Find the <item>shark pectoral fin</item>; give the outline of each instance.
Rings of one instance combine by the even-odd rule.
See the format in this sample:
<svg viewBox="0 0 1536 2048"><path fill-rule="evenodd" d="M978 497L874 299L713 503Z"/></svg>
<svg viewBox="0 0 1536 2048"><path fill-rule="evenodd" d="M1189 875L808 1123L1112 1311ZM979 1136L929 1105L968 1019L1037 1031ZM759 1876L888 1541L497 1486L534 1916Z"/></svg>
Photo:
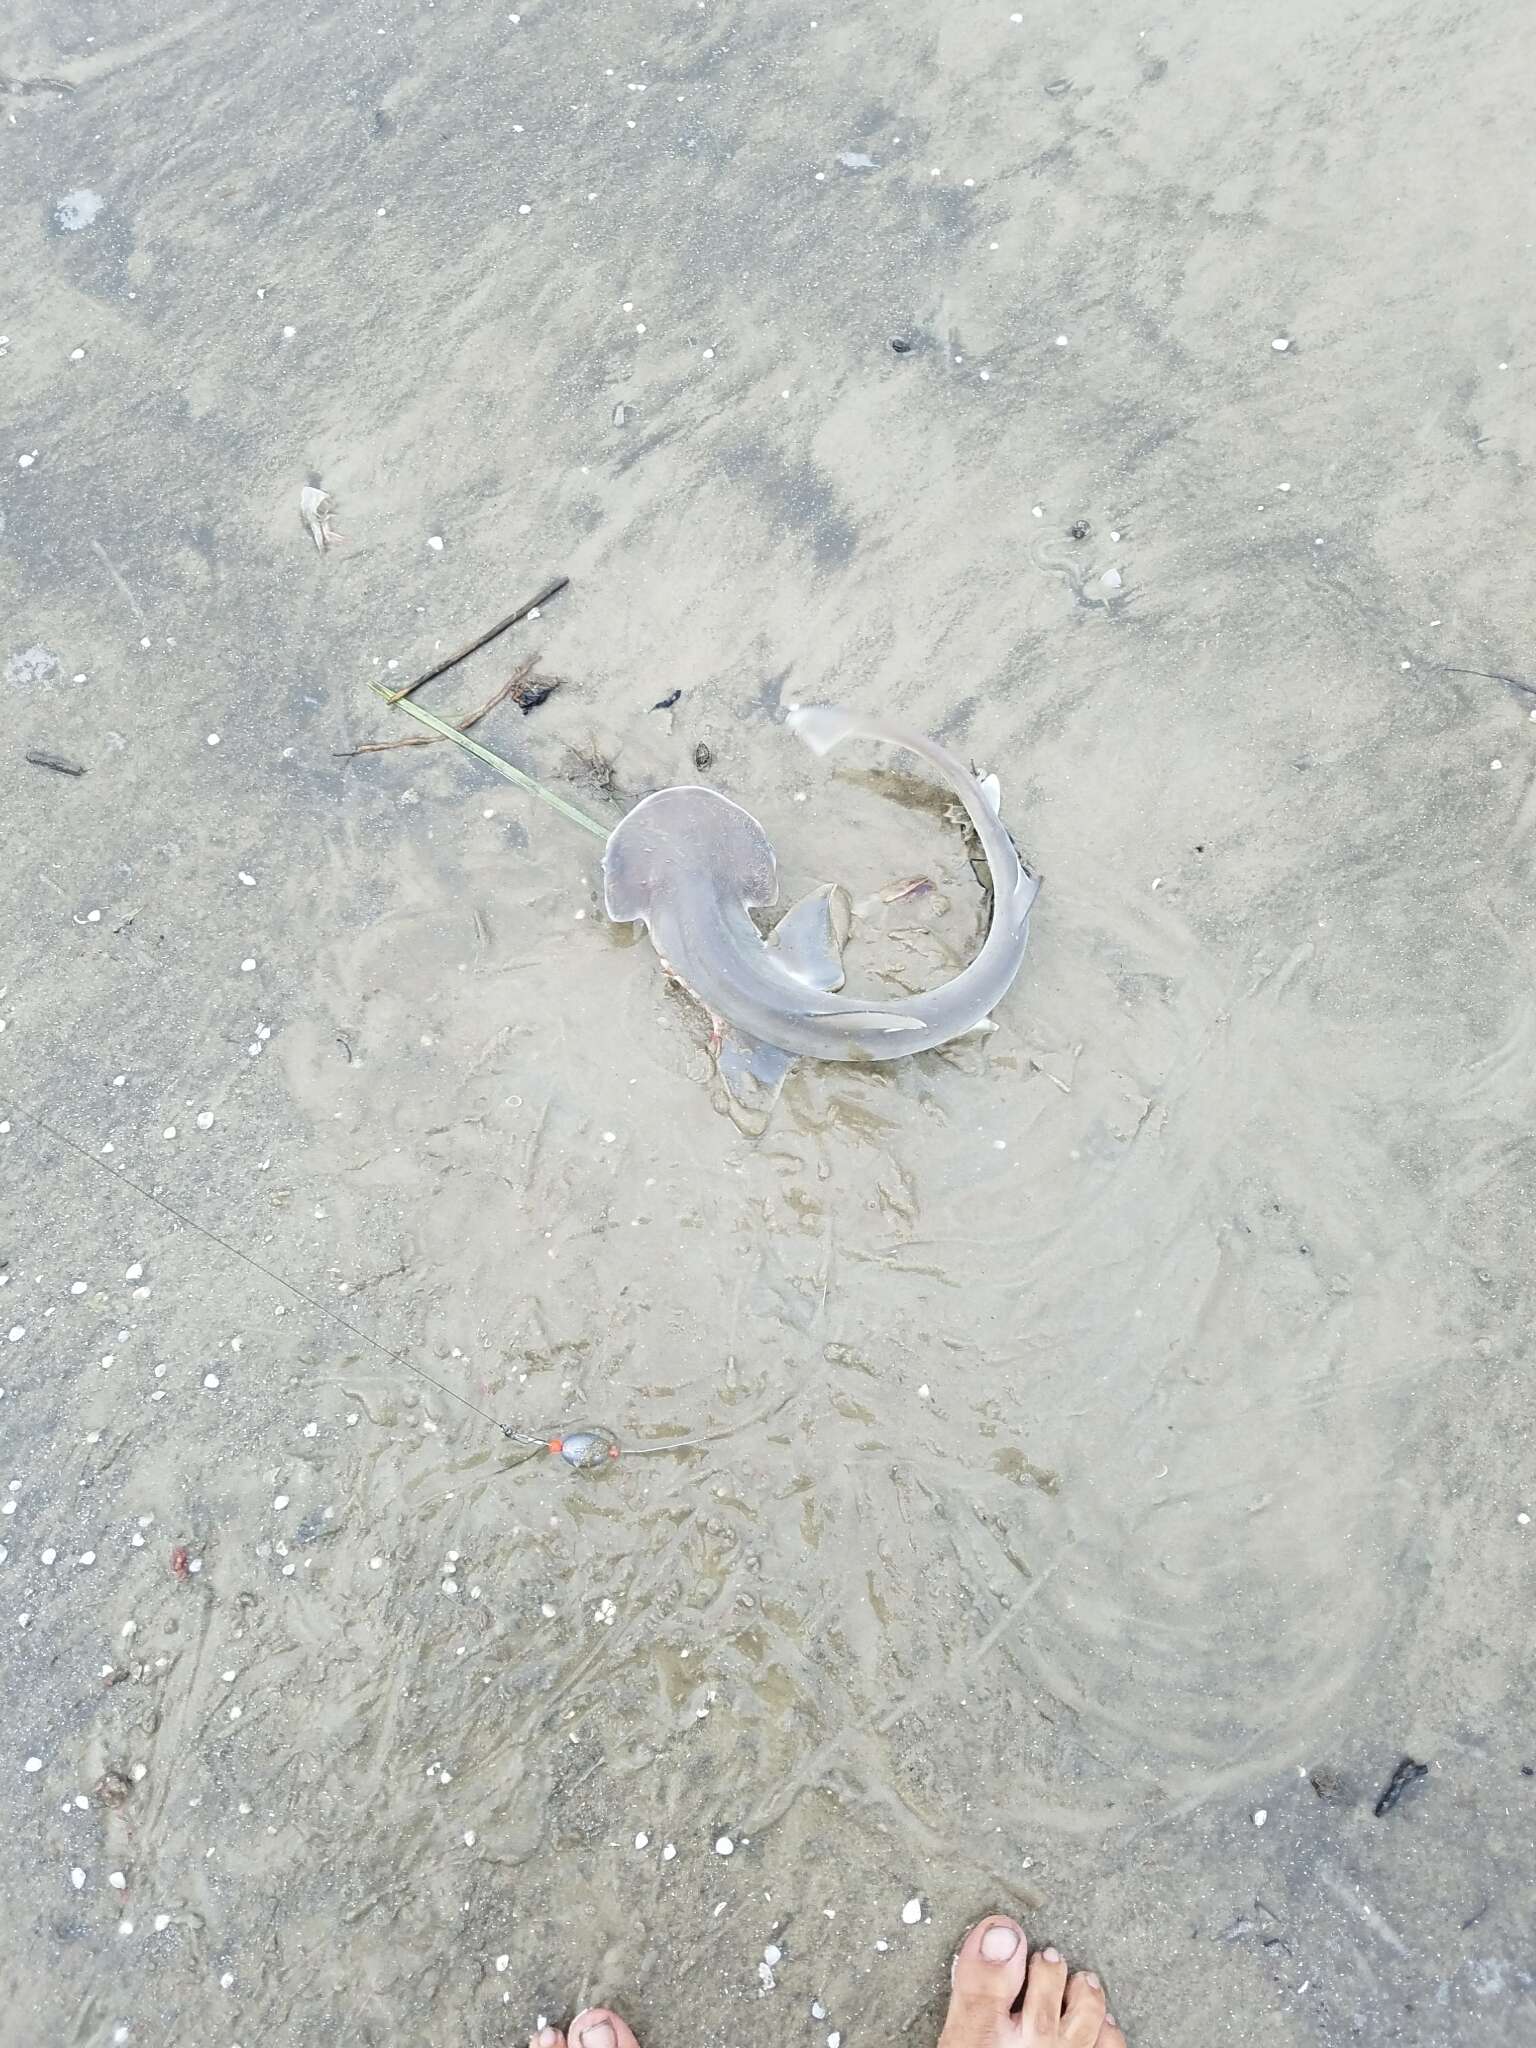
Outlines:
<svg viewBox="0 0 1536 2048"><path fill-rule="evenodd" d="M792 907L775 927L767 943L790 973L817 990L832 992L841 988L845 977L841 953L850 929L850 907L846 892L838 885L824 885Z"/></svg>
<svg viewBox="0 0 1536 2048"><path fill-rule="evenodd" d="M723 1027L715 1064L727 1096L731 1119L753 1136L761 1133L767 1123L788 1071L795 1063L796 1056L759 1040L728 1022Z"/></svg>

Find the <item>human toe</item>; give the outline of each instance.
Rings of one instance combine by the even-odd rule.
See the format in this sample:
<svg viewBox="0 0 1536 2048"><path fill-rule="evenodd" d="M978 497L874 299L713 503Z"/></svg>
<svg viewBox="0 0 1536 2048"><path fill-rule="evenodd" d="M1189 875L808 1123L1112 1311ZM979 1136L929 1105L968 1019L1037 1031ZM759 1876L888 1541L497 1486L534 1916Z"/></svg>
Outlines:
<svg viewBox="0 0 1536 2048"><path fill-rule="evenodd" d="M1059 2040L1067 1978L1066 1965L1058 1950L1049 1946L1031 1956L1024 1992L1021 2020L1026 2043L1054 2043ZM1092 2048L1090 2036L1083 2048Z"/></svg>
<svg viewBox="0 0 1536 2048"><path fill-rule="evenodd" d="M1062 2007L1058 2038L1062 2048L1101 2048L1106 2010L1105 1996L1099 1978L1092 1972L1075 1973L1068 1981Z"/></svg>
<svg viewBox="0 0 1536 2048"><path fill-rule="evenodd" d="M979 1922L966 1936L954 1963L950 2001L939 2048L992 2048L1003 2036L1001 2030L1007 2029L1011 2038L1014 2025L1010 2014L1025 1980L1028 1952L1023 1930L1011 1919L995 1916Z"/></svg>
<svg viewBox="0 0 1536 2048"><path fill-rule="evenodd" d="M636 2038L626 2022L617 2014L606 2008L593 2008L581 2013L572 2024L570 2031L570 2048L638 2048Z"/></svg>

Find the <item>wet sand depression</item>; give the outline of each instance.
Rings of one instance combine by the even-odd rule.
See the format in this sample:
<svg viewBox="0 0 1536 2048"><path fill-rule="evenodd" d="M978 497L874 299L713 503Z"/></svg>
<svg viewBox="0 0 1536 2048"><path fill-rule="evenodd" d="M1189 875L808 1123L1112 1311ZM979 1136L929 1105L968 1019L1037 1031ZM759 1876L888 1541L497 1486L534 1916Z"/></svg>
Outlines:
<svg viewBox="0 0 1536 2048"><path fill-rule="evenodd" d="M966 1919L1004 1908L1100 1971L1136 2047L1533 2039L1531 1245L1536 694L1441 664L1535 678L1528 555L1532 424L1525 13L1502 5L1132 16L1109 7L527 4L519 17L425 9L19 12L0 35L4 927L0 927L0 1687L4 2042L501 2042L602 1997L653 2045L925 2038ZM425 696L461 714L533 651L564 686L525 721L505 706L478 733L602 819L694 768L764 821L791 899L818 881L937 883L857 926L849 986L932 982L975 948L984 901L933 787L872 750L816 762L782 730L784 705L836 699L924 728L1002 779L1005 817L1045 881L1024 972L988 1042L872 1071L802 1065L755 1142L712 1108L703 1021L601 910L594 844L446 747L338 758L409 729L367 686L410 676L562 571L571 588ZM515 1452L464 1401L522 1429L594 1419L635 1449L706 1439L590 1478ZM317 554L296 512L306 481L331 490L344 543ZM1404 1754L1433 1768L1381 1819L1371 1808Z"/></svg>

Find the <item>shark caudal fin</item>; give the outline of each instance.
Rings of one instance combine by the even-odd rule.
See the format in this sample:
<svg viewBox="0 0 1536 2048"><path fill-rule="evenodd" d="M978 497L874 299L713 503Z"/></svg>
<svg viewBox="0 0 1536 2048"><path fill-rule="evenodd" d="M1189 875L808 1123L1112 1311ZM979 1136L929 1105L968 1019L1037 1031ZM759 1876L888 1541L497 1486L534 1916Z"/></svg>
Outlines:
<svg viewBox="0 0 1536 2048"><path fill-rule="evenodd" d="M851 712L835 706L796 707L786 718L787 728L819 755L824 754L846 737L861 730L861 723Z"/></svg>

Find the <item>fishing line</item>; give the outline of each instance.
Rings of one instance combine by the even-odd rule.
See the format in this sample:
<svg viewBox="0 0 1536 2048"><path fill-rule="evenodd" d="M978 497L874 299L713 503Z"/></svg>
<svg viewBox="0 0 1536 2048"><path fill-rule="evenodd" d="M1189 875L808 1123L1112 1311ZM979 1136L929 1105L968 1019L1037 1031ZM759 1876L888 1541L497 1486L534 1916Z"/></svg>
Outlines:
<svg viewBox="0 0 1536 2048"><path fill-rule="evenodd" d="M291 1281L133 1178L124 1168L109 1168L82 1144L30 1110L23 1110L21 1117L118 1184L126 1184L152 1205L280 1287L321 1317L330 1319L392 1364L404 1369L452 1401L491 1424L508 1441L547 1451L577 1470L596 1470L619 1458L622 1448L613 1431L594 1425L545 1436L518 1430L435 1378L402 1353L393 1351L331 1306L314 1298ZM693 1447L713 1439L702 1437L623 1451L626 1456L652 1455Z"/></svg>

